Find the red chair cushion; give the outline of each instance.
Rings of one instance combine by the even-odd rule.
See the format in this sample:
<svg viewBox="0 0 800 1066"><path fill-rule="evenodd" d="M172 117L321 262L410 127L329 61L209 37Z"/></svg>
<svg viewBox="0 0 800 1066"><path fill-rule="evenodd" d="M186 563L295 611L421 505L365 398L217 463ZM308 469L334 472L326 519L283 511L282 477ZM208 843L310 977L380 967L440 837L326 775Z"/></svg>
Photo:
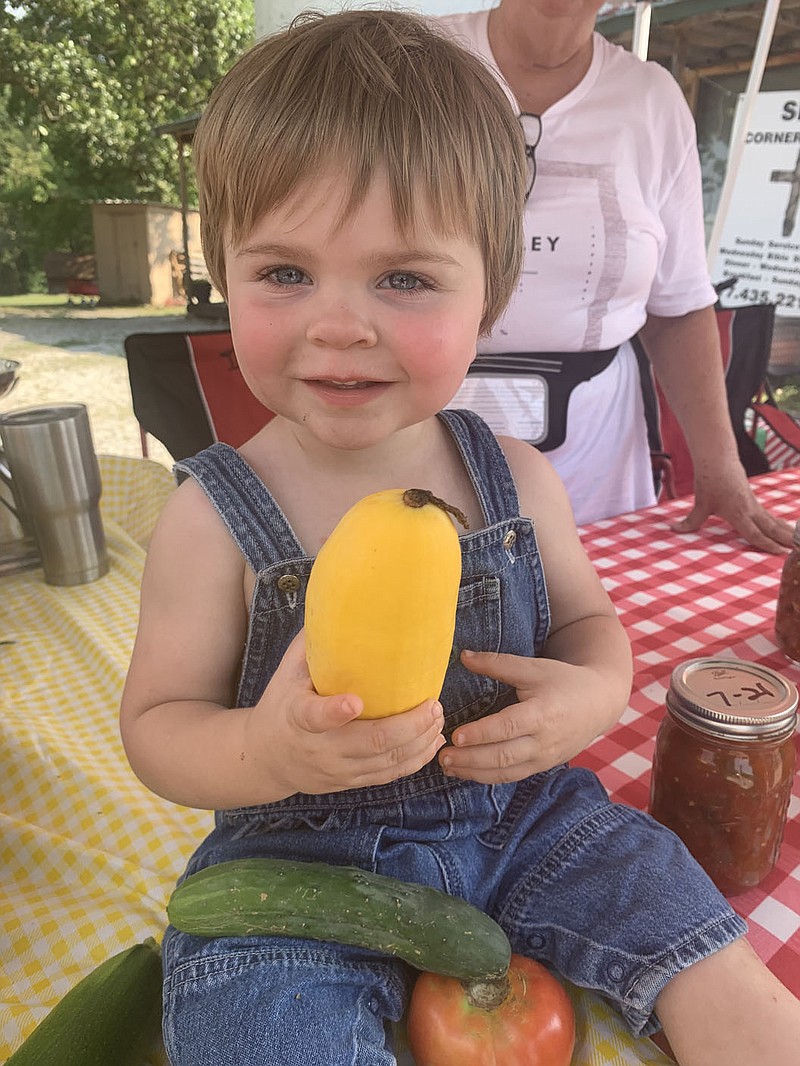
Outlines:
<svg viewBox="0 0 800 1066"><path fill-rule="evenodd" d="M274 416L252 394L242 376L236 357L230 332L225 333L215 332L206 334L199 332L185 335L199 391L206 410L211 428L216 439L237 448L256 434Z"/></svg>

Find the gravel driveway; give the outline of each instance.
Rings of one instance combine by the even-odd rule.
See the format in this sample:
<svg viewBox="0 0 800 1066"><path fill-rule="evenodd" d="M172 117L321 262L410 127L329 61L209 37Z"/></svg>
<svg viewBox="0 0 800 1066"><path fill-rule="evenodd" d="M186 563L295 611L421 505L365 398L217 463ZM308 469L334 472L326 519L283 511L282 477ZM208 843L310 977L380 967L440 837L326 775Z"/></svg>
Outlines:
<svg viewBox="0 0 800 1066"><path fill-rule="evenodd" d="M123 345L124 338L131 333L215 329L221 327L219 322L188 319L183 309L91 308L76 305L61 307L15 307L0 311L0 356L21 362L17 387L0 400L0 412L31 405L76 401L86 403L89 411L96 451L101 454L142 455L138 423L133 415ZM171 466L173 460L159 442L149 437L149 457Z"/></svg>

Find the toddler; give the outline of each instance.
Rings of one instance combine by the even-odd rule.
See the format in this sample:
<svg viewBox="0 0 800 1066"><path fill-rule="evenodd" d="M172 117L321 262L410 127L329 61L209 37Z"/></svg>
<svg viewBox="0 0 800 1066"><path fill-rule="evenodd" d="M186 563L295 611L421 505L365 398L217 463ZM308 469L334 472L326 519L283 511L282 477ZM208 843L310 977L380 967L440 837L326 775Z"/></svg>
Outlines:
<svg viewBox="0 0 800 1066"><path fill-rule="evenodd" d="M594 775L567 762L621 716L631 684L630 649L615 612L580 544L565 491L543 455L518 440L494 437L477 415L446 409L475 355L477 338L495 323L518 282L527 176L523 133L503 91L482 63L412 14L374 10L305 17L251 49L217 86L199 126L194 147L206 259L215 283L227 298L237 358L248 387L275 417L238 451L219 443L178 466L190 476L167 503L152 540L143 582L140 623L121 709L121 730L131 766L149 788L177 803L217 810L215 828L193 856L188 872L234 858L265 856L353 865L464 897L499 921L515 948L613 1001L634 1033L664 1029L683 1066L790 1066L800 1045L800 1005L746 947L743 924L676 837L639 811L611 803ZM363 720L358 692L317 696L306 669L302 629L304 593L313 558L345 510L370 492L425 487L468 515L453 658L440 696L393 718ZM165 1042L172 1066L387 1066L395 1061L387 1031L407 1006L413 971L399 960L348 946L278 937L200 938L168 930L165 939Z"/></svg>

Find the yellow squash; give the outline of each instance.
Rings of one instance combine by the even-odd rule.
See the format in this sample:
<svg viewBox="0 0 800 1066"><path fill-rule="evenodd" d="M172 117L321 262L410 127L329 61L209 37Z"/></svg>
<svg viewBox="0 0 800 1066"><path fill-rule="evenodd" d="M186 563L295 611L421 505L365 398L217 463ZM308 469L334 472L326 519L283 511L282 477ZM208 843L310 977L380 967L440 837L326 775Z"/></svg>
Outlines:
<svg viewBox="0 0 800 1066"><path fill-rule="evenodd" d="M363 498L344 515L320 551L311 570L306 596L305 617L308 667L318 694L355 693L364 701L363 717L376 718L396 714L439 696L452 649L461 565L460 545L450 512L466 525L462 515L426 490L393 488Z"/></svg>

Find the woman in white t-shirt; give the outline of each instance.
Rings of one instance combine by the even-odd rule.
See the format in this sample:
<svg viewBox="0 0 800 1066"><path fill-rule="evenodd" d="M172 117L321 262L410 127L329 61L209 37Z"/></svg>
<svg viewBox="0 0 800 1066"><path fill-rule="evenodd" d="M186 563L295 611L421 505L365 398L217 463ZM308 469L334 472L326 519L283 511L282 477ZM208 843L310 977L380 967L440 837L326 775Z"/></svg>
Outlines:
<svg viewBox="0 0 800 1066"><path fill-rule="evenodd" d="M451 405L476 408L495 430L541 443L567 486L579 524L650 505L655 499L638 369L630 339L640 331L657 377L684 431L695 468L695 507L677 528L695 531L711 513L724 517L751 545L777 552L791 544L791 527L764 510L755 499L740 462L728 412L713 304L716 298L706 270L700 172L694 124L676 81L656 63L645 63L592 31L602 0L501 0L500 7L438 20L487 62L504 84L526 132L534 188L527 205L525 262L518 291L505 315L481 347L480 371L469 377ZM550 388L562 389L572 374L566 425L543 424L540 380L530 373L557 366L564 372L550 374ZM564 367L546 353L583 353Z"/></svg>

